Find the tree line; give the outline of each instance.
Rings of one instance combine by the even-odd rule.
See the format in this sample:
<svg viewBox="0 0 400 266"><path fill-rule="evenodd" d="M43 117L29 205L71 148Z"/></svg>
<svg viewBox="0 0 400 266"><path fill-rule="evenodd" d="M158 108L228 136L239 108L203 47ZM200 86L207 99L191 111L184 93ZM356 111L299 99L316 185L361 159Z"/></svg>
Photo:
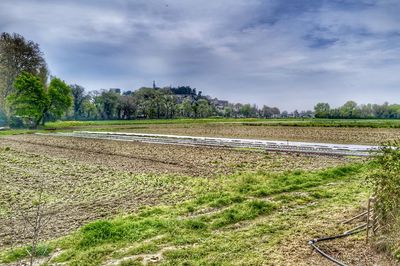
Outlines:
<svg viewBox="0 0 400 266"><path fill-rule="evenodd" d="M86 92L82 86L76 85L71 85L73 100L73 113L69 112L67 118L78 120L98 120L121 119L161 119L184 118L204 118L213 116L234 117L270 117L280 114L279 108L264 106L259 109L256 105L244 104L234 104L230 103L206 96L202 96L200 92L196 93L196 89L192 89L188 86L175 88L163 87L165 88L153 88L143 87L135 91L122 92L118 89L114 89Z"/></svg>
<svg viewBox="0 0 400 266"><path fill-rule="evenodd" d="M314 109L314 113L316 118L332 118L355 119L396 119L400 118L400 104L393 104L385 103L381 105L377 104L363 104L359 105L353 101L348 101L343 105L337 108L331 108L328 103L319 103L315 105Z"/></svg>

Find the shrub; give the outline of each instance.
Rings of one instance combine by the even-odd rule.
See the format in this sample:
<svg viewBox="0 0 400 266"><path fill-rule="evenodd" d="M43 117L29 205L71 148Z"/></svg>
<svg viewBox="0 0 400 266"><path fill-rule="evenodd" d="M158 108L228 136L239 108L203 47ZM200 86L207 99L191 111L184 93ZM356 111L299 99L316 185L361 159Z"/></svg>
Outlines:
<svg viewBox="0 0 400 266"><path fill-rule="evenodd" d="M400 251L400 183L400 142L391 142L384 146L376 158L374 170L368 175L369 179L373 185L374 192L376 199L375 209L381 220L381 233L380 242L392 252L395 254Z"/></svg>
<svg viewBox="0 0 400 266"><path fill-rule="evenodd" d="M22 118L17 116L12 116L10 119L9 123L11 128L22 128L26 127L24 122Z"/></svg>

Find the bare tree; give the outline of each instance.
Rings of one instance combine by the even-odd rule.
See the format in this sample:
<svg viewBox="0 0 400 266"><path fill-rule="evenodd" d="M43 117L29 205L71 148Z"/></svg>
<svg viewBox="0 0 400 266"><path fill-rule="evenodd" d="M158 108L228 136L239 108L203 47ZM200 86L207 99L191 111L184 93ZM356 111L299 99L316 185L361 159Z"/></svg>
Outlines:
<svg viewBox="0 0 400 266"><path fill-rule="evenodd" d="M40 254L38 248L43 237L43 233L47 226L53 219L56 213L54 205L46 191L48 190L46 182L43 178L36 186L33 194L29 195L29 203L24 203L19 200L15 200L11 203L10 212L10 226L9 230L11 249L14 250L21 244L29 243L29 245L24 247L26 254L28 254L28 259L27 263L31 266L34 265L36 259ZM17 192L26 194L27 192L21 189ZM22 264L20 260L17 264ZM40 253L47 253L46 251Z"/></svg>

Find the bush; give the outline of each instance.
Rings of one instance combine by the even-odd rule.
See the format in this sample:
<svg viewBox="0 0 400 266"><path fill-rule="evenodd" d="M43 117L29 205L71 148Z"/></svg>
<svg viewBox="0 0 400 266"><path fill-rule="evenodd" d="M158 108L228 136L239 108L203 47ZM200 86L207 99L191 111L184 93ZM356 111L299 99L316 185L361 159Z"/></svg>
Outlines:
<svg viewBox="0 0 400 266"><path fill-rule="evenodd" d="M9 121L10 127L13 128L24 128L25 126L24 122L22 118L17 116L12 116Z"/></svg>
<svg viewBox="0 0 400 266"><path fill-rule="evenodd" d="M373 171L369 176L369 179L372 183L376 200L375 209L381 220L381 233L380 242L392 252L395 254L400 251L400 142L391 142L384 146L375 161L376 166Z"/></svg>
<svg viewBox="0 0 400 266"><path fill-rule="evenodd" d="M1 108L0 106L0 127L7 125L7 117L5 113Z"/></svg>

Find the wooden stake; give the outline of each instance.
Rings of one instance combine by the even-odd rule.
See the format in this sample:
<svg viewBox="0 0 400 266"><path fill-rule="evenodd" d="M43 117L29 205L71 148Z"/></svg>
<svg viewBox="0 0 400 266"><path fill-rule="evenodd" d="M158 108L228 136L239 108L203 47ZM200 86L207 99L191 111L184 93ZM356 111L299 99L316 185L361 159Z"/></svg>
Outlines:
<svg viewBox="0 0 400 266"><path fill-rule="evenodd" d="M367 215L366 218L367 219L366 222L367 226L366 231L366 243L368 243L369 237L370 219L371 203L371 198L369 198L368 201Z"/></svg>

